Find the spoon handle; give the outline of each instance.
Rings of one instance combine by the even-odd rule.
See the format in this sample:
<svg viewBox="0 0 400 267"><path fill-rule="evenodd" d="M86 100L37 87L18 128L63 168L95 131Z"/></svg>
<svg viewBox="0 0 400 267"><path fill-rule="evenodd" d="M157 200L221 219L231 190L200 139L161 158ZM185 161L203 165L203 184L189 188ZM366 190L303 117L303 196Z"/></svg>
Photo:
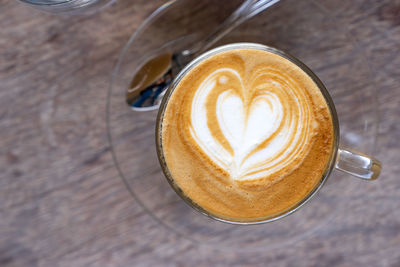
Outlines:
<svg viewBox="0 0 400 267"><path fill-rule="evenodd" d="M193 54L207 50L209 48L228 33L245 21L263 11L278 2L280 0L247 0L242 3L242 5L238 8L222 23L210 34L189 51L185 52L188 54Z"/></svg>

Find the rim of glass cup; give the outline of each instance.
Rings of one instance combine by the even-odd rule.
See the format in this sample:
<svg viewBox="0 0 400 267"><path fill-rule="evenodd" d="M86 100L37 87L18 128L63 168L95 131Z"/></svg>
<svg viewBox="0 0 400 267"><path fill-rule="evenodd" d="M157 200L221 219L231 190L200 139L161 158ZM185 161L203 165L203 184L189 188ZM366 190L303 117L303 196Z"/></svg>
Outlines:
<svg viewBox="0 0 400 267"><path fill-rule="evenodd" d="M197 57L184 67L175 78L167 90L159 108L156 123L156 132L155 136L157 155L162 170L168 182L177 194L180 197L192 208L204 215L215 220L226 223L240 225L252 225L266 223L275 221L285 217L297 211L312 199L324 185L330 174L335 167L339 145L339 126L337 113L332 99L323 83L313 71L301 61L295 57L278 49L261 44L253 43L247 43L243 42L224 45L210 50ZM333 149L329 161L328 165L321 177L320 183L304 198L292 207L277 214L266 217L255 219L238 219L225 217L209 212L197 204L184 194L183 190L175 183L166 163L163 152L161 139L162 123L167 104L175 88L186 74L192 69L204 60L218 53L237 49L250 49L266 51L276 54L290 61L295 64L305 72L317 85L324 97L328 105L331 114L334 133Z"/></svg>
<svg viewBox="0 0 400 267"><path fill-rule="evenodd" d="M27 3L32 5L43 6L53 6L65 4L69 2L71 2L71 0L65 0L57 2L52 2L52 3L47 1L43 1L25 0L18 0L24 3Z"/></svg>

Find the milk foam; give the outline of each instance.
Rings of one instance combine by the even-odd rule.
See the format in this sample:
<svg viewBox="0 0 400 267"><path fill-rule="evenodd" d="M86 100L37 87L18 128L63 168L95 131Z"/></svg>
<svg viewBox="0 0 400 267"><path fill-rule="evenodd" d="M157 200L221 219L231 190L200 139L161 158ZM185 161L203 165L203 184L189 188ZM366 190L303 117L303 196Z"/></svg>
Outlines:
<svg viewBox="0 0 400 267"><path fill-rule="evenodd" d="M253 76L249 79L244 79L244 74L232 68L218 68L211 73L200 83L192 100L191 111L190 134L207 156L220 167L229 173L232 179L239 180L250 180L264 177L278 172L306 153L310 137L312 113L310 105L302 89L297 88L296 82L287 77L281 77L271 69L263 68L252 70ZM215 113L210 113L209 99L215 95L218 91L215 109ZM239 85L240 89L230 88L233 83ZM222 132L223 138L214 133L218 131ZM217 122L210 126L210 120ZM228 143L229 150L224 143ZM230 79L235 79L231 84ZM212 120L214 115L217 120Z"/></svg>

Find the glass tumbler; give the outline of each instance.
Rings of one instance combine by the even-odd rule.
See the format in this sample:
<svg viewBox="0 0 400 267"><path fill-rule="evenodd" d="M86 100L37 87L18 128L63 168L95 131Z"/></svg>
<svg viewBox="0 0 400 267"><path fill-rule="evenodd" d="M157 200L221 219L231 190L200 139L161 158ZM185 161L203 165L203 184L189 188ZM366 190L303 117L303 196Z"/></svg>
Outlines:
<svg viewBox="0 0 400 267"><path fill-rule="evenodd" d="M35 8L51 13L72 15L77 14L87 14L94 13L99 10L111 4L117 0L18 0L21 2L29 5Z"/></svg>

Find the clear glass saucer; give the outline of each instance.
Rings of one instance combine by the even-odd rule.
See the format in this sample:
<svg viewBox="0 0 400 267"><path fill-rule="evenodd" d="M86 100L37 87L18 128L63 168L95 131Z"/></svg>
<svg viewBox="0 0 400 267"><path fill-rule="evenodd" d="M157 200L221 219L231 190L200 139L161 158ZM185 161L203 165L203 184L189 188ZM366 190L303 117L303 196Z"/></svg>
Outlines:
<svg viewBox="0 0 400 267"><path fill-rule="evenodd" d="M264 250L276 248L307 238L329 224L332 219L340 213L347 203L361 194L358 188L362 181L339 172L334 171L323 188L313 200L294 214L274 222L260 225L244 226L231 225L215 221L198 213L185 204L170 187L162 172L157 159L155 144L155 123L157 111L140 112L134 111L126 104L125 95L133 76L140 66L153 56L162 52L172 53L189 47L213 29L239 5L241 1L225 1L223 8L218 0L197 1L193 0L170 1L154 12L132 36L124 48L115 67L109 91L107 110L107 128L114 161L122 180L139 205L155 220L167 229L193 242L224 250ZM216 46L236 42L252 42L264 44L281 49L297 57L310 67L325 84L333 99L339 116L341 136L341 144L347 145L371 155L375 155L378 125L375 84L374 77L363 48L351 34L345 22L345 18L334 14L322 2L286 0L280 2L242 25L222 39Z"/></svg>

